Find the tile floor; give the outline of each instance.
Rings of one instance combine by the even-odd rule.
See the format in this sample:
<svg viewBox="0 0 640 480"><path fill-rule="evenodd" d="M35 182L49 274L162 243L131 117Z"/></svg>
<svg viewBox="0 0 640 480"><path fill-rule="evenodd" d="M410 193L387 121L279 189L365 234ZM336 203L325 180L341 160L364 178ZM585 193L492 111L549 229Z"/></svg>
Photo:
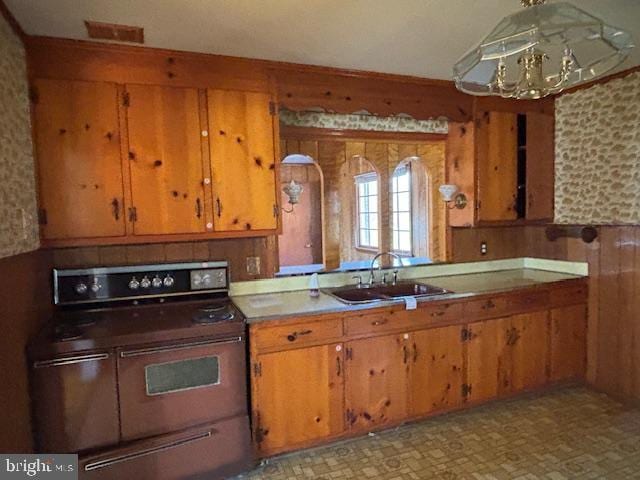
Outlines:
<svg viewBox="0 0 640 480"><path fill-rule="evenodd" d="M583 388L566 388L557 391L494 403L469 411L446 415L361 438L272 459L265 465L240 479L284 480L299 479L330 480L353 479L407 480L424 479L452 480L539 479L559 480L566 479L640 479L640 409L627 408L605 396Z"/></svg>

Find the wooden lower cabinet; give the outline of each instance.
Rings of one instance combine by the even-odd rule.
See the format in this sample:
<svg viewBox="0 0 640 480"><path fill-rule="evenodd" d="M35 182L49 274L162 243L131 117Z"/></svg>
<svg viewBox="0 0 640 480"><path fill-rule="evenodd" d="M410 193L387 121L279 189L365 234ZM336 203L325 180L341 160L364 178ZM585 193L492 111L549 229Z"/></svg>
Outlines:
<svg viewBox="0 0 640 480"><path fill-rule="evenodd" d="M345 402L348 428L353 431L367 431L385 424L399 421L407 416L408 384L407 374L410 360L410 334L397 334L358 340L347 343L346 366L346 377L347 381Z"/></svg>
<svg viewBox="0 0 640 480"><path fill-rule="evenodd" d="M569 307L558 308L551 310L550 343L550 381L556 381L584 377L586 365L586 305L574 305Z"/></svg>
<svg viewBox="0 0 640 480"><path fill-rule="evenodd" d="M470 402L480 402L501 396L532 389L543 385L547 382L548 344L548 311L543 311L479 322L469 325L468 330L466 400Z"/></svg>
<svg viewBox="0 0 640 480"><path fill-rule="evenodd" d="M435 411L452 409L458 407L462 404L462 393L464 356L462 336L463 326L452 326L419 331L411 334L411 365L409 381L409 413L412 418L425 415Z"/></svg>
<svg viewBox="0 0 640 480"><path fill-rule="evenodd" d="M254 441L258 455L262 457L319 444L327 441L377 430L440 412L445 412L543 387L551 382L580 378L584 376L586 341L586 305L582 293L571 301L571 287L566 287L561 307L545 291L529 291L500 296L454 302L451 319L433 324L419 321L438 311L438 302L423 305L411 316L417 321L410 325L401 309L376 309L356 313L299 318L251 325L251 344Z"/></svg>
<svg viewBox="0 0 640 480"><path fill-rule="evenodd" d="M343 344L331 344L258 355L253 376L255 382L254 395L258 396L257 409L254 409L254 440L258 445L261 452L275 452L297 446L304 446L320 439L339 434L343 431L344 371Z"/></svg>

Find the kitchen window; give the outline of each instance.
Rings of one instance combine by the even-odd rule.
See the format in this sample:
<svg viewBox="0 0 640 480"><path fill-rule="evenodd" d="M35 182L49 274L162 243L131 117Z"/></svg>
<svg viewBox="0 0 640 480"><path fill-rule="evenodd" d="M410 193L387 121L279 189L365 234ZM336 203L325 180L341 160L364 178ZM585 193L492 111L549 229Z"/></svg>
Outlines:
<svg viewBox="0 0 640 480"><path fill-rule="evenodd" d="M392 247L393 251L400 254L412 255L412 223L411 188L411 171L410 164L396 168L392 178L391 186L392 206Z"/></svg>
<svg viewBox="0 0 640 480"><path fill-rule="evenodd" d="M361 248L370 249L377 249L379 244L378 204L379 194L377 174L373 172L355 176L356 185L357 225L357 246Z"/></svg>

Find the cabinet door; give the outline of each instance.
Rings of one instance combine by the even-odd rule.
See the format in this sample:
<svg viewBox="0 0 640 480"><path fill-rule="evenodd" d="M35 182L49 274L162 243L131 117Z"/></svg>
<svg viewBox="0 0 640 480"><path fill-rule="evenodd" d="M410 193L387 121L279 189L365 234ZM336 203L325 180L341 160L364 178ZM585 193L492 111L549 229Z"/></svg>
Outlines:
<svg viewBox="0 0 640 480"><path fill-rule="evenodd" d="M37 96L34 107L34 126L39 175L39 201L44 214L42 234L45 239L61 239L120 236L125 234L123 187L118 116L118 91L116 85L111 83L56 80L37 80L34 85Z"/></svg>
<svg viewBox="0 0 640 480"><path fill-rule="evenodd" d="M549 316L547 311L512 316L505 340L507 345L507 361L502 363L500 376L502 380L500 384L500 391L504 393L518 392L532 389L544 385L547 380L548 347L549 341Z"/></svg>
<svg viewBox="0 0 640 480"><path fill-rule="evenodd" d="M344 373L342 344L333 344L258 355L260 374L254 377L256 382L254 405L254 437L262 452L271 453L290 449L295 446L310 443L316 440L338 434L343 431Z"/></svg>
<svg viewBox="0 0 640 480"><path fill-rule="evenodd" d="M213 90L209 89L208 94L208 112L210 128L210 153L212 168L215 214L214 225L215 231L275 230L277 226L276 171L276 160L274 138L274 116L271 112L270 103L271 98L268 94L237 91Z"/></svg>
<svg viewBox="0 0 640 480"><path fill-rule="evenodd" d="M408 372L410 357L409 334L392 335L353 341L347 344L346 377L346 402L348 427L352 430L369 430L387 423L404 419L407 415L408 385Z"/></svg>
<svg viewBox="0 0 640 480"><path fill-rule="evenodd" d="M530 220L554 220L554 166L555 162L554 129L554 116L538 113L527 113L527 131L526 136L527 140L526 151L526 185L527 197L526 218Z"/></svg>
<svg viewBox="0 0 640 480"><path fill-rule="evenodd" d="M462 326L453 326L419 331L412 334L412 358L409 384L410 388L410 416L417 416L424 415L433 411L449 409L459 406L462 402L461 386L464 382L463 375L463 342L461 338Z"/></svg>
<svg viewBox="0 0 640 480"><path fill-rule="evenodd" d="M203 164L202 159L198 93L197 89L151 86L128 85L129 103L127 110L129 141L129 163L133 204L136 209L136 219L133 230L136 235L191 233L203 232L205 223L204 208Z"/></svg>
<svg viewBox="0 0 640 480"><path fill-rule="evenodd" d="M468 325L470 337L467 343L467 377L466 384L471 387L464 401L475 402L481 402L497 397L499 390L499 369L507 357L505 337L509 327L509 318L501 318L501 319L482 321Z"/></svg>
<svg viewBox="0 0 640 480"><path fill-rule="evenodd" d="M477 143L478 183L478 198L479 204L478 219L482 221L498 221L515 220L518 214L515 207L517 192L517 115L512 113L496 112L484 112L478 120L476 133Z"/></svg>
<svg viewBox="0 0 640 480"><path fill-rule="evenodd" d="M551 343L550 380L555 381L573 378L579 378L584 377L586 357L586 334L587 318L585 305L576 305L567 307L551 310Z"/></svg>

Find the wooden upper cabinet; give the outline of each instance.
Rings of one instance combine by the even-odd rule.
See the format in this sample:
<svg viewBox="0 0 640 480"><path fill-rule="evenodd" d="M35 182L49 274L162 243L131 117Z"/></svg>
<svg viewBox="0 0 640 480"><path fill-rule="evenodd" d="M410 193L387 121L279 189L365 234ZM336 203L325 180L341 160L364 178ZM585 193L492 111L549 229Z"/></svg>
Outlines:
<svg viewBox="0 0 640 480"><path fill-rule="evenodd" d="M56 80L36 80L34 84L34 125L39 184L39 199L42 212L42 237L49 240L100 237L117 237L125 235L124 197L121 159L118 108L119 102L118 87L111 83Z"/></svg>
<svg viewBox="0 0 640 480"><path fill-rule="evenodd" d="M517 163L517 115L513 113L499 112L481 112L476 119L476 137L478 180L478 221L505 221L517 219L516 203L518 178Z"/></svg>
<svg viewBox="0 0 640 480"><path fill-rule="evenodd" d="M400 334L377 337L348 342L345 361L346 363L347 379L345 398L347 413L347 428L357 431L364 431L406 418L408 401L408 372L411 355L409 336Z"/></svg>
<svg viewBox="0 0 640 480"><path fill-rule="evenodd" d="M344 397L344 380L343 349L341 343L311 347L258 355L259 374L254 376L257 411L253 412L254 428L254 436L261 452L272 453L297 445L302 446L312 441L338 434L343 431L344 419L343 405Z"/></svg>
<svg viewBox="0 0 640 480"><path fill-rule="evenodd" d="M462 405L463 366L464 362L463 355L462 326L452 326L414 332L411 336L411 360L409 404L410 416L420 416L434 411L451 409Z"/></svg>
<svg viewBox="0 0 640 480"><path fill-rule="evenodd" d="M214 227L216 231L276 230L278 224L278 205L276 187L277 160L274 139L274 127L275 117L270 95L262 93L209 89L207 93L208 99L208 113L210 129L210 152L213 182L214 208Z"/></svg>
<svg viewBox="0 0 640 480"><path fill-rule="evenodd" d="M554 217L554 198L555 154L554 135L555 121L552 115L537 113L528 113L526 117L526 190L527 194L526 215L527 220L547 220L552 221Z"/></svg>
<svg viewBox="0 0 640 480"><path fill-rule="evenodd" d="M127 111L129 145L128 160L131 182L132 206L136 208L133 232L137 235L198 233L205 231L205 207L203 163L201 147L201 128L198 93L197 89L153 86L127 85L128 104Z"/></svg>

